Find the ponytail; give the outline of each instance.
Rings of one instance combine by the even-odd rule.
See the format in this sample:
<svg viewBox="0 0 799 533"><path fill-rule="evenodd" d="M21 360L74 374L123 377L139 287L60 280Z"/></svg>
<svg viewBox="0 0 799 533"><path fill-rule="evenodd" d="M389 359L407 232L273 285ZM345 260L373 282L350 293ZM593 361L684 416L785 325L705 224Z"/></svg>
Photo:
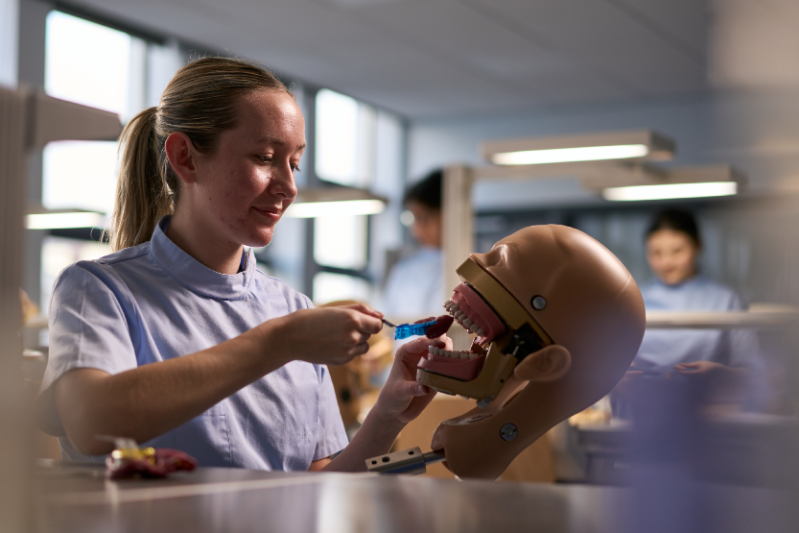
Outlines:
<svg viewBox="0 0 799 533"><path fill-rule="evenodd" d="M203 58L192 62L180 69L167 86L157 107L152 107L141 112L126 125L120 138L120 156L115 206L112 218L110 241L113 251L141 244L149 240L159 219L174 212L180 194L178 178L168 162L165 151L165 142L169 134L178 131L185 133L199 152L209 154L215 149L219 134L236 126L236 100L243 94L260 89L278 90L291 94L282 82L259 65L237 59L223 58Z"/></svg>
<svg viewBox="0 0 799 533"><path fill-rule="evenodd" d="M173 212L174 205L171 191L163 175L160 152L161 148L155 129L157 107L152 107L141 112L126 125L120 138L120 156L115 207L112 219L111 246L114 251L140 244L149 240L157 222L160 218Z"/></svg>

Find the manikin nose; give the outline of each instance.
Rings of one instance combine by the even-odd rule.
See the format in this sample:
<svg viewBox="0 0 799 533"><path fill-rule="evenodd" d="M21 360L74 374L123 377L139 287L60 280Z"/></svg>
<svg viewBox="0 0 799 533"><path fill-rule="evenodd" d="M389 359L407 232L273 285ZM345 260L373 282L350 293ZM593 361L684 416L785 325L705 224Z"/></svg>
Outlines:
<svg viewBox="0 0 799 533"><path fill-rule="evenodd" d="M472 259L486 268L498 266L504 262L504 253L503 255L504 246L500 245L495 247L487 253L482 254L476 253L471 254Z"/></svg>

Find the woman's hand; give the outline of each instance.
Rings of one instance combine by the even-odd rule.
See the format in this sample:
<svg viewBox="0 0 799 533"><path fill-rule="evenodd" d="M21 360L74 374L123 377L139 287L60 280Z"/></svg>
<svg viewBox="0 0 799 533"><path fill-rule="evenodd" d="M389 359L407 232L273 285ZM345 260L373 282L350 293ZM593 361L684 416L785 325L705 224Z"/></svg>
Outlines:
<svg viewBox="0 0 799 533"><path fill-rule="evenodd" d="M452 350L452 340L448 337L442 336L436 339L421 337L403 345L396 352L394 361L387 380L381 391L376 404L373 410L386 422L403 427L418 416L428 405L436 393L425 386L416 381L416 371L419 360L427 353L430 346Z"/></svg>
<svg viewBox="0 0 799 533"><path fill-rule="evenodd" d="M727 366L719 363L708 361L697 361L688 363L680 363L674 367L677 372L689 379L693 379L700 380L708 384L713 383L728 387L738 387L744 385L750 373L748 369Z"/></svg>
<svg viewBox="0 0 799 533"><path fill-rule="evenodd" d="M397 351L388 379L381 391L376 404L369 412L366 418L348 446L323 469L331 471L366 471L365 459L387 453L404 426L419 415L435 396L435 392L416 382L416 366L431 345L451 349L453 341L445 336L434 339L421 337L401 346Z"/></svg>
<svg viewBox="0 0 799 533"><path fill-rule="evenodd" d="M270 352L274 350L287 361L300 360L318 364L325 364L335 366L345 364L357 356L366 353L369 348L367 341L371 335L379 332L382 327L382 314L363 304L355 304L347 306L309 309L300 310L280 318L268 321L261 325L268 338L264 340L264 345Z"/></svg>

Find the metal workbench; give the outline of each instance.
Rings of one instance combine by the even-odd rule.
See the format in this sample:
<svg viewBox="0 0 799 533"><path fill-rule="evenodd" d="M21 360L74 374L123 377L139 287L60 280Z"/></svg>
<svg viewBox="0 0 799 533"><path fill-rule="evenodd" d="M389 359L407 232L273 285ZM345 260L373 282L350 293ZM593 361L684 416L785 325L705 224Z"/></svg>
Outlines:
<svg viewBox="0 0 799 533"><path fill-rule="evenodd" d="M168 533L187 532L342 532L499 532L530 531L596 533L615 533L621 530L620 517L626 489L602 487L472 481L465 482L404 476L379 476L374 474L274 473L237 469L203 468L191 473L182 473L165 480L106 481L101 468L84 466L39 469L38 530L56 533L65 532L98 533L127 532Z"/></svg>

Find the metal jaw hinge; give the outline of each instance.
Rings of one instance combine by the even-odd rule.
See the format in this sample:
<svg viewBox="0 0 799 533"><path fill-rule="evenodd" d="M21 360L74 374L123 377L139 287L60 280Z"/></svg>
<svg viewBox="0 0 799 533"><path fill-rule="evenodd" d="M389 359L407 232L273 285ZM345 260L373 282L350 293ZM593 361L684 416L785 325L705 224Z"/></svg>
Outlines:
<svg viewBox="0 0 799 533"><path fill-rule="evenodd" d="M511 355L521 361L528 355L543 348L544 344L540 337L529 324L525 324L515 331L512 339L504 349L503 353Z"/></svg>
<svg viewBox="0 0 799 533"><path fill-rule="evenodd" d="M417 475L426 473L426 464L432 464L444 461L446 458L444 452L431 452L423 453L419 447L416 447L411 449L395 452L386 455L374 457L366 460L366 464L368 472L374 472L388 474L402 474Z"/></svg>

